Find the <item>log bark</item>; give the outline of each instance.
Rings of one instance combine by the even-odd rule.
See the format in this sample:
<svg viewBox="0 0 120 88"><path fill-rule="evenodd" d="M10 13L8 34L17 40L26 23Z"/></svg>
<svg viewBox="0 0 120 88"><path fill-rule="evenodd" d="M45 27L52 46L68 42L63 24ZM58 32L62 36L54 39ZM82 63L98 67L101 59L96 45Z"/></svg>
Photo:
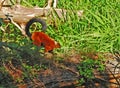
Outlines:
<svg viewBox="0 0 120 88"><path fill-rule="evenodd" d="M61 18L65 19L67 12L71 11L70 10L60 9L54 8L56 9L50 8L42 8L36 7L32 8L28 8L24 6L19 5L19 4L12 6L7 5L7 8L6 5L1 4L2 8L0 10L0 18L6 19L5 18L7 17L4 15L10 15L11 17L10 16L11 21L7 20L8 21L7 22L11 22L13 24L19 29L20 29L20 30L24 36L26 36L25 29L26 23L31 19L35 17L38 17L45 20L48 19L49 19L49 21L47 21L51 23L50 19L52 18L57 19L55 18L63 19ZM81 10L77 11L73 11L72 10L73 14L76 13L76 15L80 16L78 17L82 16L83 11ZM6 20L4 20L5 22L6 22Z"/></svg>
<svg viewBox="0 0 120 88"><path fill-rule="evenodd" d="M14 17L12 17L15 22L18 23L24 23L29 22L27 21L34 17L40 17L44 19L47 19L47 16L49 18L52 12L56 12L59 18L63 18L66 14L68 10L63 9L59 9L55 8L56 9L51 8L45 9L47 8L38 8L40 7L28 8L20 5L16 5L12 7L2 7L1 11L0 12L0 18L6 18L5 14L9 14L8 13L13 16ZM81 10L77 11L76 10L76 14L79 16L82 16L83 11Z"/></svg>

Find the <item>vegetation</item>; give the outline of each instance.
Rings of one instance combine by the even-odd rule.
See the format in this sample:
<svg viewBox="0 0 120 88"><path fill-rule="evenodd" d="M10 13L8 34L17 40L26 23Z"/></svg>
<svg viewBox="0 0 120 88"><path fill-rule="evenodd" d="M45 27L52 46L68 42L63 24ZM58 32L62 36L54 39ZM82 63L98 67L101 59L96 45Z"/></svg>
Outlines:
<svg viewBox="0 0 120 88"><path fill-rule="evenodd" d="M120 51L120 0L59 0L58 3L57 8L65 9L69 10L65 18L61 19L57 18L50 19L53 21L50 25L48 21L46 21L48 26L46 33L60 43L61 47L62 48L56 49L54 50L54 54L63 54L69 56L69 54L73 51L71 50L75 50L75 53L84 52L88 52L86 53L93 52L103 52L103 53L107 52ZM43 52L43 48L39 48L33 45L31 41L27 38L22 35L21 33L14 25L10 24L6 26L5 24L2 26L6 27L6 28L5 32L4 32L0 30L0 41L7 43L7 49L1 46L5 44L4 43L0 43L0 81L6 78L7 80L0 82L0 88L7 88L10 84L12 88L16 88L14 82L13 84L8 82L9 81L14 81L9 78L9 80L8 78L9 76L4 67L3 64L10 61L14 59L15 61L12 62L20 62L23 71L25 72L24 75L23 79L27 77L31 78L35 78L39 71L45 69L49 68L49 66L39 61L43 56L44 55L40 53ZM102 57L95 61L94 58L83 57L82 59L83 63L82 61L79 65L78 63L77 69L78 69L80 74L85 77L85 79L81 79L79 80L81 83L85 81L86 78L91 80L93 77L93 70L97 68L98 68L99 71L104 70L104 64L100 63L103 61L103 57ZM22 0L21 4L28 7L37 6L41 7L45 7L47 0ZM81 17L78 17L76 13L72 13L73 10L82 10L84 11ZM61 61L67 58L61 56L59 57L55 56L54 59L55 61L60 59ZM34 73L33 68L37 72ZM17 81L21 83L21 79ZM32 71L33 73L29 73ZM4 84L7 83L6 85Z"/></svg>
<svg viewBox="0 0 120 88"><path fill-rule="evenodd" d="M66 0L68 1L61 0L58 4L58 8L63 8L72 10L74 9L79 10L83 10L84 12L83 16L80 18L79 18L74 14L69 14L68 12L67 19L63 21L61 18L60 21L55 22L57 26L56 28L49 26L47 32L53 37L60 42L62 47L61 50L65 52L66 50L68 51L72 49L70 48L74 48L80 50L92 50L90 49L100 52L109 52L113 50L113 49L118 50L120 50L119 45L120 47L120 28L119 24L120 11L119 13L120 7L119 9L120 1L118 0L111 0L113 1L105 0L101 0L103 1L97 0L92 1L90 0L84 1L80 0L76 0L72 1Z"/></svg>
<svg viewBox="0 0 120 88"><path fill-rule="evenodd" d="M82 76L79 81L81 85L82 84L86 82L88 82L95 78L94 75L94 70L97 69L97 71L104 71L105 69L104 63L103 65L101 62L102 61L96 60L97 61L90 59L92 58L89 58L85 60L78 65L78 69L81 76Z"/></svg>

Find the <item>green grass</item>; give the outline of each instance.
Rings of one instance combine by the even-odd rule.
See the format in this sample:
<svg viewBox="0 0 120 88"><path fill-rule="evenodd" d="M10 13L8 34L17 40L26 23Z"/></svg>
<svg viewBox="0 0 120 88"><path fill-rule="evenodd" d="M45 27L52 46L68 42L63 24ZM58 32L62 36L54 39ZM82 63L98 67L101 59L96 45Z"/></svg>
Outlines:
<svg viewBox="0 0 120 88"><path fill-rule="evenodd" d="M59 0L58 3L57 8L71 10L67 13L66 20L57 18L53 20L55 24L55 28L54 25L48 25L47 33L61 44L61 48L57 50L59 51L57 52L67 52L72 49L74 49L78 51L82 50L85 51L91 51L91 50L99 52L110 52L114 50L120 50L120 6L120 0L84 0L86 1L80 0L72 0L74 1L68 0ZM41 1L35 0L26 0L26 2L21 1L23 5L27 5L27 7L29 2L29 5L36 6L44 7L46 2L48 2L45 0ZM20 43L21 43L22 39L21 41L20 37L21 36L23 40L24 40L20 33L18 33L17 33L18 36L13 40L12 37L17 34L13 32L15 34L9 34L10 38L10 40L6 38L6 40L12 41L16 40ZM82 16L83 17L77 17L77 15L75 14L71 14L72 10L83 10L84 12ZM16 29L12 30L14 31Z"/></svg>
<svg viewBox="0 0 120 88"><path fill-rule="evenodd" d="M69 1L60 0L62 1L58 1L58 8L63 8L71 10L77 10L79 9L84 10L84 13L82 17L81 18L75 17L77 16L69 13L68 12L67 18L68 19L64 21L60 20L60 22L55 22L57 23L57 27L56 28L52 27L48 27L48 33L50 33L55 39L59 41L62 46L61 50L66 51L66 50L68 51L73 48L77 49L78 50L91 50L91 49L98 52L110 52L114 50L120 50L120 13L120 9L119 4L120 6L120 0L93 0L87 0L85 1L81 0Z"/></svg>

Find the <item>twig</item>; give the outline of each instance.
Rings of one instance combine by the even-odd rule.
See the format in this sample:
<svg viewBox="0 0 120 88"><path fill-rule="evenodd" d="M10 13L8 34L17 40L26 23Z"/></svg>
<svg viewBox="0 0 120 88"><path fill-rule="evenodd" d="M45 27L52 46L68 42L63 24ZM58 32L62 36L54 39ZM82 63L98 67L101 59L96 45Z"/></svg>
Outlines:
<svg viewBox="0 0 120 88"><path fill-rule="evenodd" d="M27 36L24 29L22 29L16 22L15 23L11 17L10 19L11 23L15 25L16 27L20 29L20 30L24 36Z"/></svg>
<svg viewBox="0 0 120 88"><path fill-rule="evenodd" d="M0 25L0 29L4 32L5 32L4 28L1 26Z"/></svg>
<svg viewBox="0 0 120 88"><path fill-rule="evenodd" d="M4 4L5 0L2 0L0 4L0 11L3 6L3 2Z"/></svg>
<svg viewBox="0 0 120 88"><path fill-rule="evenodd" d="M53 63L57 66L63 68L72 72L73 73L74 73L78 76L79 76L79 72L76 72L71 69L70 68L65 66L61 64Z"/></svg>
<svg viewBox="0 0 120 88"><path fill-rule="evenodd" d="M119 86L120 84L118 80L117 80L115 76L109 68L107 68L108 70L112 75L116 81ZM119 75L118 74L118 76L119 76Z"/></svg>

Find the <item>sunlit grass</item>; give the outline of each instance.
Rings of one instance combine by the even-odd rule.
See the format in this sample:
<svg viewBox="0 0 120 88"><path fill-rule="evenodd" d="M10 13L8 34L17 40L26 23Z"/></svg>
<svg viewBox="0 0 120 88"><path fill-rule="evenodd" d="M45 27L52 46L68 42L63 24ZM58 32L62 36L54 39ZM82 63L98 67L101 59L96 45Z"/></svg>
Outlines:
<svg viewBox="0 0 120 88"><path fill-rule="evenodd" d="M66 16L66 19L52 18L54 24L48 24L47 34L48 34L57 41L60 42L61 46L61 48L57 51L64 53L62 52L67 52L72 49L78 50L84 50L88 51L92 49L93 50L99 52L110 52L113 50L120 50L120 6L120 0L84 0L86 1L80 0L73 0L75 1L67 0L59 0L58 3L57 8L65 9L69 10L69 11ZM26 3L29 3L29 5L36 6L44 7L46 5L47 1L48 0L26 0L26 2L22 1L22 4L27 5ZM74 10L82 10L84 11L82 17L78 17L76 14L72 14L73 9ZM16 40L19 42L19 40L15 39ZM20 38L21 35L18 37ZM9 34L10 38L12 35L10 36Z"/></svg>
<svg viewBox="0 0 120 88"><path fill-rule="evenodd" d="M120 11L119 13L120 8L118 6L120 5L120 1L112 0L113 1L107 0L100 1L100 0L95 1L91 1L87 0L86 2L81 0L77 1L74 1L80 4L79 5L75 5L77 4L73 2L73 3L69 1L70 2L64 1L59 1L58 6L59 8L59 5L65 5L64 7L60 6L60 8L64 8L72 10L80 8L85 11L84 12L83 16L80 18L76 18L76 16L74 15L68 14L68 19L62 23L60 24L58 23L57 29L54 29L55 28L50 29L49 27L48 31L49 29L48 33L51 30L53 31L54 30L54 32L52 32L55 38L61 43L63 51L68 50L72 49L70 48L75 48L79 50L83 50L92 49L96 51L103 52L109 52L113 50L113 49L118 50L120 49L119 47L120 45L120 25L119 27L120 21ZM65 3L63 4L60 3ZM67 3L69 4L66 4ZM57 30L57 33L56 31Z"/></svg>

